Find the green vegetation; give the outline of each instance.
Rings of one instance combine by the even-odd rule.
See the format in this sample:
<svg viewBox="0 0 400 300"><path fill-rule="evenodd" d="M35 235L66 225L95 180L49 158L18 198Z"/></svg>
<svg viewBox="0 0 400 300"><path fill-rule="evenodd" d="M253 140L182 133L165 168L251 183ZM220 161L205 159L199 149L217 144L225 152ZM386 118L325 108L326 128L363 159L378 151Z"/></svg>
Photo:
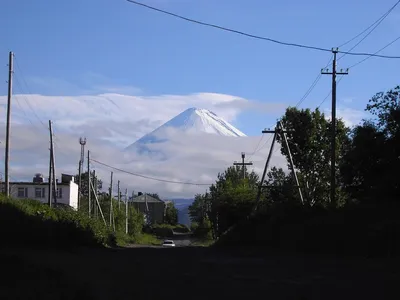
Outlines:
<svg viewBox="0 0 400 300"><path fill-rule="evenodd" d="M117 243L116 236L99 220L88 218L85 214L66 208L50 208L46 205L34 200L19 200L7 199L1 196L0 201L0 233L5 245L22 245L56 247L91 246L97 246L106 245L113 246Z"/></svg>
<svg viewBox="0 0 400 300"><path fill-rule="evenodd" d="M172 237L174 233L174 232L179 233L190 233L190 229L184 225L179 224L175 225L165 224L155 224L151 226L150 226L147 231L159 237Z"/></svg>
<svg viewBox="0 0 400 300"><path fill-rule="evenodd" d="M400 166L400 86L385 93L379 93L372 97L366 109L373 117L352 129L346 127L342 120L337 120L337 180L336 203L330 202L330 134L331 122L318 110L288 108L282 119L283 126L289 131L287 136L300 186L304 197L304 204L302 204L291 173L277 168L269 169L263 185L270 186L263 190L256 214L253 218L248 219L249 212L255 207L255 197L260 181L256 174L246 172L246 180L242 178L242 167L229 167L224 173L220 174L208 192L202 195L196 195L194 203L189 207L193 233L200 237L212 236L216 241L215 246L249 246L261 249L267 248L271 250L370 256L375 255L400 255L400 222L398 216L400 212L400 188L397 172ZM281 153L288 159L290 154L281 146Z"/></svg>
<svg viewBox="0 0 400 300"><path fill-rule="evenodd" d="M178 223L178 210L175 206L173 202L169 202L167 205L166 209L165 222L166 224L175 225Z"/></svg>
<svg viewBox="0 0 400 300"><path fill-rule="evenodd" d="M142 233L137 236L134 242L136 243L134 244L145 245L153 245L157 246L162 244L162 241L152 234Z"/></svg>

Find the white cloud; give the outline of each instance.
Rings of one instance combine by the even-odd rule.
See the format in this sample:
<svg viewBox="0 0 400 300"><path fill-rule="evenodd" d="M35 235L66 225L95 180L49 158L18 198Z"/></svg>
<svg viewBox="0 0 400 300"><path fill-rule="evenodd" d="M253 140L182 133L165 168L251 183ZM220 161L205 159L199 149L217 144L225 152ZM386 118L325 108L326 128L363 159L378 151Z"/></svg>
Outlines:
<svg viewBox="0 0 400 300"><path fill-rule="evenodd" d="M366 111L345 107L339 107L341 108L337 108L337 118L341 118L344 122L346 126L351 127L358 125L362 120L363 119L367 117ZM331 119L331 110L326 109L328 110L325 110L326 117L327 119Z"/></svg>
<svg viewBox="0 0 400 300"><path fill-rule="evenodd" d="M240 153L244 150L249 158L259 141L259 137L232 138L206 134L191 135L180 132L173 132L167 135L170 141L152 146L155 150L168 154L169 159L161 161L134 153L127 155L120 152L123 148L189 107L196 107L210 109L229 122L233 122L243 109L259 109L260 102L255 104L250 101L232 96L212 93L201 93L189 95L131 96L119 94L105 94L94 96L71 96L15 95L14 101L18 100L22 106L12 105L11 150L11 179L31 180L34 174L39 172L47 176L49 137L46 127L49 118L53 120L55 139L57 174L65 173L76 174L80 153L79 136L87 136L86 149L90 149L92 158L121 169L135 173L166 180L202 183L211 183L215 181L218 172L222 172L236 160L240 160ZM157 192L164 197L187 197L206 190L207 186L184 185L155 181L114 171L114 182L120 179L122 188L137 191ZM261 174L269 148L267 143L263 149L252 157L255 171ZM92 165L107 187L110 181L110 169L93 162ZM286 166L286 162L276 150L273 158L272 165ZM263 104L269 107L269 113L280 110L280 104ZM6 97L0 96L0 109L4 115ZM3 130L0 134L0 142L5 140L5 134ZM0 151L4 152L4 142L0 146ZM34 110L38 118L34 115L27 102Z"/></svg>

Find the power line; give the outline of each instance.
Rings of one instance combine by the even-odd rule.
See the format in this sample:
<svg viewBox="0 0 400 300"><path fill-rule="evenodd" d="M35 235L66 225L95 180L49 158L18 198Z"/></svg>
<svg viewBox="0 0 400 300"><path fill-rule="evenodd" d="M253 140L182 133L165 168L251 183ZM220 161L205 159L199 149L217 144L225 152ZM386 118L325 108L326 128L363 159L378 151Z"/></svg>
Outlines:
<svg viewBox="0 0 400 300"><path fill-rule="evenodd" d="M187 185L204 186L209 186L213 184L209 183L196 183L188 182L176 181L168 180L157 178L135 173L121 169L117 168L107 164L103 163L92 158L90 158L90 161L92 161L98 164L102 165L120 172L125 173L130 175L147 179L156 181L170 183Z"/></svg>
<svg viewBox="0 0 400 300"><path fill-rule="evenodd" d="M400 36L398 37L383 47L375 52L376 53L378 53L382 51L393 44L394 43L400 39ZM348 68L351 69L366 61L368 59L372 57L372 55L361 60ZM328 94L323 100L317 107L318 108L324 103L331 94L332 93L332 89ZM340 77L340 78L337 83L337 86L343 78L344 77Z"/></svg>
<svg viewBox="0 0 400 300"><path fill-rule="evenodd" d="M254 150L248 159L251 160L251 159L257 151L262 140L263 140L264 136L264 134L262 134Z"/></svg>
<svg viewBox="0 0 400 300"><path fill-rule="evenodd" d="M25 94L23 98L26 103L34 115L46 130L46 131L49 129L39 117L31 105L27 97L26 98ZM27 89L28 94L32 94L30 91L26 81L24 77L21 69L18 62L18 59L15 59L15 62L18 70L21 75L22 80L24 83ZM22 87L19 83L18 77L16 77L16 81L17 81L20 88L23 93L23 91Z"/></svg>
<svg viewBox="0 0 400 300"><path fill-rule="evenodd" d="M382 51L393 44L394 43L400 39L400 36L398 37L386 45L382 48L375 52L376 53L378 53ZM373 56L369 56L361 60L353 65L349 67L349 69L354 68L356 66L357 66L362 63L368 59L372 57Z"/></svg>
<svg viewBox="0 0 400 300"><path fill-rule="evenodd" d="M369 28L376 24L362 39L351 48L348 51L350 52L369 36L378 26L382 23L391 12L400 2L400 0L399 0L382 16L376 21L375 20L374 24L369 27ZM346 55L347 54L343 54L337 59L338 61Z"/></svg>
<svg viewBox="0 0 400 300"><path fill-rule="evenodd" d="M346 42L340 45L339 48L344 46L348 44L359 37L366 32L372 27L373 27L362 39L351 48L347 51L351 51L355 48L371 34L383 21L400 2L400 0L399 0L386 12L373 23L368 27L360 33ZM295 107L298 107L301 103L305 101L317 84L321 78L323 74L319 73L318 73L317 77L303 96L296 105ZM327 68L331 62L332 58L330 58L325 68ZM344 54L338 58L338 60L344 57L347 54ZM323 102L328 98L330 94L330 92L326 98L325 98Z"/></svg>
<svg viewBox="0 0 400 300"><path fill-rule="evenodd" d="M323 74L319 73L314 81L310 87L300 100L297 103L295 107L297 108L301 103L303 103L310 94L315 87L321 78ZM329 59L327 63L325 68L327 68L330 63L332 59L333 58L329 58Z"/></svg>
<svg viewBox="0 0 400 300"><path fill-rule="evenodd" d="M200 21L186 17L145 4L136 1L130 0L126 0L133 4L137 5L156 11L178 18L186 21L205 26L215 28L221 30L226 31L245 36L256 39L272 42L277 44L295 47L303 48L320 51L327 52L331 52L331 49L295 43L285 42L270 38L256 35L237 30L232 29L225 27L213 24ZM369 56L371 55L376 57L385 58L396 59L400 59L400 56L389 56L381 55L366 53L357 53L351 52L339 51L337 52L349 55L362 56Z"/></svg>
<svg viewBox="0 0 400 300"><path fill-rule="evenodd" d="M332 93L332 90L330 90L330 91L320 104L316 107L319 108L320 108L323 103L325 103L325 102ZM336 84L337 85L339 85L340 81L345 77L340 77Z"/></svg>
<svg viewBox="0 0 400 300"><path fill-rule="evenodd" d="M385 13L373 23L363 31L348 41L337 47L340 48L350 43L354 40L356 39L366 32L372 27L376 24L377 24L361 41L348 51L351 51L355 47L363 40L375 30L377 26L381 23L400 2L400 0L397 2ZM376 23L380 22L379 23L379 24Z"/></svg>

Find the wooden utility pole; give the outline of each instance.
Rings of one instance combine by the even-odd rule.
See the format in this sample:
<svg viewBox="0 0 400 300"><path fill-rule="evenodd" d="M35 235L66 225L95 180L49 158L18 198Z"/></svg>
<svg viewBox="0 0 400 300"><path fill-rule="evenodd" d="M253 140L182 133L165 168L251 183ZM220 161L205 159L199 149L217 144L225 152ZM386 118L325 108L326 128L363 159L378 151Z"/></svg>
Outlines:
<svg viewBox="0 0 400 300"><path fill-rule="evenodd" d="M100 201L99 203L97 192L94 192L94 196L97 203L98 208L101 214L103 221L105 225L106 226L107 226L106 222L102 209L100 205ZM97 190L97 187L96 188L92 182L90 182L89 191L90 189ZM96 185L97 186L97 182Z"/></svg>
<svg viewBox="0 0 400 300"><path fill-rule="evenodd" d="M49 173L48 192L48 204L50 208L52 205L52 181L53 183L52 174L52 153L53 149L52 144L52 136L53 138L52 131L51 120L49 120L49 132L50 136L49 143L50 144L49 151Z"/></svg>
<svg viewBox="0 0 400 300"><path fill-rule="evenodd" d="M87 155L87 164L88 182L88 211L89 219L91 216L91 188L90 190L91 182L90 165L90 150L88 150Z"/></svg>
<svg viewBox="0 0 400 300"><path fill-rule="evenodd" d="M234 165L236 166L240 165L242 166L243 178L244 180L246 177L246 171L245 166L248 165L254 165L252 164L254 163L250 162L245 163L245 153L243 152L241 153L242 161L243 162L236 162L235 160Z"/></svg>
<svg viewBox="0 0 400 300"><path fill-rule="evenodd" d="M11 106L12 90L13 68L13 60L14 54L10 50L9 55L9 62L8 66L9 66L8 88L8 90L7 113L6 134L5 157L5 189L6 197L9 197L10 193L9 180L9 163L10 157L9 159L10 141L10 134L11 112Z"/></svg>
<svg viewBox="0 0 400 300"><path fill-rule="evenodd" d="M110 227L112 227L113 221L112 223L113 219L113 205L112 201L113 199L112 195L113 187L113 172L111 172L111 179L109 192L110 194L110 217L109 215L110 219Z"/></svg>
<svg viewBox="0 0 400 300"><path fill-rule="evenodd" d="M82 136L79 140L79 142L81 146L81 151L79 163L79 176L78 195L78 210L80 206L80 201L82 194L82 172L84 160L84 149L86 142L86 138L82 138Z"/></svg>
<svg viewBox="0 0 400 300"><path fill-rule="evenodd" d="M269 165L272 156L275 140L276 142L277 132L278 131L270 131L264 130L263 133L274 133L273 139L271 144L270 149L267 160L265 164L265 165L261 179L257 194L256 203L254 207L253 212L255 212L258 206L261 196L261 194L265 178Z"/></svg>
<svg viewBox="0 0 400 300"><path fill-rule="evenodd" d="M304 204L304 201L297 175L295 171L291 153L289 145L287 141L286 132L283 127L281 122L279 120L275 130L263 130L262 133L272 133L274 134L269 153L265 166L260 183L257 195L256 204L255 209L256 209L260 199L263 186L265 178L269 165L272 155L275 142L278 135L280 136L284 147L285 147L289 155L289 161L292 171L293 178L295 179L296 186L298 189L299 194L302 204Z"/></svg>
<svg viewBox="0 0 400 300"><path fill-rule="evenodd" d="M82 169L82 160L79 160L78 173L79 171L78 175L79 179L78 192L78 196L77 200L78 204L78 211L80 207L81 197L81 183L82 175L81 177Z"/></svg>
<svg viewBox="0 0 400 300"><path fill-rule="evenodd" d="M121 201L120 194L120 183L119 179L117 185L118 193L118 197L117 195L118 203L118 209L120 212L120 205Z"/></svg>
<svg viewBox="0 0 400 300"><path fill-rule="evenodd" d="M97 184L96 173L94 169L93 172L92 180L93 190L93 194L96 196L97 194ZM95 218L99 217L98 216L98 207L97 207L95 202L93 200L93 213ZM97 199L96 197L94 198Z"/></svg>
<svg viewBox="0 0 400 300"><path fill-rule="evenodd" d="M125 229L127 235L128 233L128 199L127 192L128 192L126 188L125 190L125 205L126 221L126 225L125 223L126 231Z"/></svg>
<svg viewBox="0 0 400 300"><path fill-rule="evenodd" d="M338 48L332 48L333 56L334 56L332 66L332 72L329 72L328 69L321 69L321 74L328 75L332 75L332 97L331 120L331 124L332 122L331 129L331 184L330 201L332 205L336 205L336 144L336 75L348 75L348 69L344 70L341 69L340 72L337 72L336 67L336 56L338 52Z"/></svg>
<svg viewBox="0 0 400 300"><path fill-rule="evenodd" d="M53 197L55 206L57 206L57 186L56 179L55 160L55 155L53 138L52 123L50 119L49 122L50 138L51 156L52 172L53 190Z"/></svg>
<svg viewBox="0 0 400 300"><path fill-rule="evenodd" d="M298 188L299 195L301 200L302 204L304 204L304 200L303 197L299 183L297 175L295 170L291 152L289 146L287 139L286 132L284 129L281 121L278 122L281 135L287 151L289 156L289 162L292 170L292 174L294 178L296 185Z"/></svg>

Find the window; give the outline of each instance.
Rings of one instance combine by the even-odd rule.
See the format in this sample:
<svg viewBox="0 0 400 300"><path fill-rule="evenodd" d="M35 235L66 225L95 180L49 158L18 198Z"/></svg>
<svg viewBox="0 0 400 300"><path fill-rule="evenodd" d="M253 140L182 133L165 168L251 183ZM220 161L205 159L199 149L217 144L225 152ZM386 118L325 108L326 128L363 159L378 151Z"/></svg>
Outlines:
<svg viewBox="0 0 400 300"><path fill-rule="evenodd" d="M18 190L17 197L20 198L26 198L28 193L27 192L28 189L27 188L19 187Z"/></svg>
<svg viewBox="0 0 400 300"><path fill-rule="evenodd" d="M45 188L42 188L38 187L40 188L35 188L35 198L45 198Z"/></svg>
<svg viewBox="0 0 400 300"><path fill-rule="evenodd" d="M57 198L62 198L62 188L57 188Z"/></svg>

